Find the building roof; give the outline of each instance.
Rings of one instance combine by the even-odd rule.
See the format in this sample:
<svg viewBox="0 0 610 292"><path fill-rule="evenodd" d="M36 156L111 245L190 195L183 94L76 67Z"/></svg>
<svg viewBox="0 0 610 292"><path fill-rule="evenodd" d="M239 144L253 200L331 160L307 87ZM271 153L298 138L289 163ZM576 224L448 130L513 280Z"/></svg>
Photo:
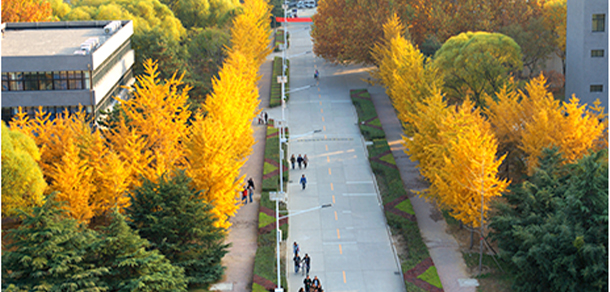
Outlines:
<svg viewBox="0 0 610 292"><path fill-rule="evenodd" d="M80 50L80 45L89 38L94 37L99 37L101 43L104 36L103 28L73 28L69 29L37 29L9 30L5 31L4 37L2 40L2 56L39 56L62 55L72 55L75 51Z"/></svg>

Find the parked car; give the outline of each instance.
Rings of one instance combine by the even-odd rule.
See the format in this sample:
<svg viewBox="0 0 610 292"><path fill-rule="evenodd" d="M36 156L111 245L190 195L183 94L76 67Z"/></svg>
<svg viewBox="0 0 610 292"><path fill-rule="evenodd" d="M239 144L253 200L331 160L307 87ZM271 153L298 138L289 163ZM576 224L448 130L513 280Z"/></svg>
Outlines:
<svg viewBox="0 0 610 292"><path fill-rule="evenodd" d="M297 2L297 8L305 8L305 4L304 1L301 1Z"/></svg>
<svg viewBox="0 0 610 292"><path fill-rule="evenodd" d="M316 1L314 0L305 0L304 5L307 8L312 8L316 7Z"/></svg>

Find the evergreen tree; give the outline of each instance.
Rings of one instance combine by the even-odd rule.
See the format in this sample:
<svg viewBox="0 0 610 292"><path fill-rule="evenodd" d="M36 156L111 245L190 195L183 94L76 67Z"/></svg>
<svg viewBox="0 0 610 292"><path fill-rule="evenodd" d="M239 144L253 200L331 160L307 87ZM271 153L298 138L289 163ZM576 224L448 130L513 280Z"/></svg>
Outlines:
<svg viewBox="0 0 610 292"><path fill-rule="evenodd" d="M102 277L112 291L130 292L159 291L186 291L186 282L183 269L172 265L158 250L149 251L145 249L150 245L146 239L142 239L136 232L128 226L123 215L115 210L112 215L112 220L110 225L104 229L103 235L97 248L99 258L96 262L98 266L108 268L110 272Z"/></svg>
<svg viewBox="0 0 610 292"><path fill-rule="evenodd" d="M107 268L97 266L86 259L88 255L94 254L92 243L96 241L95 232L88 230L74 219L70 218L53 197L49 197L43 207L35 207L32 215L26 214L22 224L16 229L8 231L6 240L9 244L2 254L2 287L8 291L108 291L106 286L99 278L109 272Z"/></svg>
<svg viewBox="0 0 610 292"><path fill-rule="evenodd" d="M505 258L517 266L514 287L516 291L608 291L608 164L607 151L603 150L586 156L576 163L564 165L561 157L556 149L550 150L546 149L536 172L523 183L512 187L510 193L505 194L506 202L498 205L499 215L492 219L491 228L496 231L492 236L497 240Z"/></svg>
<svg viewBox="0 0 610 292"><path fill-rule="evenodd" d="M221 278L224 272L224 268L221 264L221 259L227 252L228 245L223 244L225 230L214 226L217 219L211 213L212 206L201 199L200 192L188 186L192 180L186 176L183 171L177 171L170 180L168 175L163 175L155 182L144 180L141 187L137 188L130 194L131 206L126 209L126 213L130 220L133 228L138 230L140 235L151 243L152 248L157 249L169 259L174 266L184 268L189 287L200 286L206 288Z"/></svg>

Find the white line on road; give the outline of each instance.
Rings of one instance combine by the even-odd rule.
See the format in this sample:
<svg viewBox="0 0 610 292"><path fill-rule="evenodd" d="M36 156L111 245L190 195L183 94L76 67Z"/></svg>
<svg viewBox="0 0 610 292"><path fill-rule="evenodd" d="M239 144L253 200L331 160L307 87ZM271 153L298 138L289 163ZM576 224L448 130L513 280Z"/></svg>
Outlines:
<svg viewBox="0 0 610 292"><path fill-rule="evenodd" d="M358 196L377 196L377 194L375 193L344 193L341 195L346 196L355 196L353 197Z"/></svg>

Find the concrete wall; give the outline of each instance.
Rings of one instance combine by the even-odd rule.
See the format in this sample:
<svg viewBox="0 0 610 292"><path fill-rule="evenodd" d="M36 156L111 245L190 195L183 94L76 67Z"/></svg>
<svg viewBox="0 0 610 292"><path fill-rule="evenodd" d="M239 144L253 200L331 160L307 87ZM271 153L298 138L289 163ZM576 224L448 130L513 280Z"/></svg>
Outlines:
<svg viewBox="0 0 610 292"><path fill-rule="evenodd" d="M88 105L92 105L92 95L91 90L63 90L41 91L6 91L2 92L2 107L16 107L20 106L24 107L35 106L65 106Z"/></svg>
<svg viewBox="0 0 610 292"><path fill-rule="evenodd" d="M603 106L608 110L608 92L609 88L608 75L608 16L608 0L567 0L567 27L566 62L566 100L574 93L583 103L591 104L597 99L601 100ZM605 14L605 30L602 32L592 32L592 14ZM604 57L591 57L591 50L604 49ZM603 85L603 92L590 92L590 85L599 84Z"/></svg>

